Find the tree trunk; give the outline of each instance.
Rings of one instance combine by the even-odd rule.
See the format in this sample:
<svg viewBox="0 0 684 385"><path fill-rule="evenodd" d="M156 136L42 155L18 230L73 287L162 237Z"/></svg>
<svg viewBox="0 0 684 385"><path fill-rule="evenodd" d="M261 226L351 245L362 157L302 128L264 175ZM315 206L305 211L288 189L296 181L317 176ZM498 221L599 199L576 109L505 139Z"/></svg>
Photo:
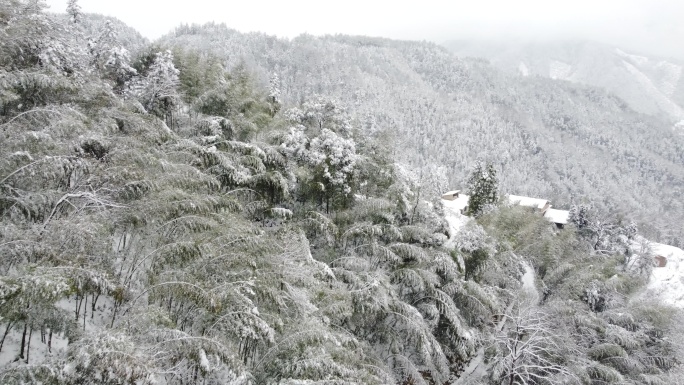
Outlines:
<svg viewBox="0 0 684 385"><path fill-rule="evenodd" d="M29 330L28 342L27 347L25 363L28 364L29 362L30 351L32 332L33 330L32 326Z"/></svg>
<svg viewBox="0 0 684 385"><path fill-rule="evenodd" d="M28 323L25 323L25 326L22 335L21 343L20 348L19 357L20 359L24 359L24 352L26 344L26 335L28 328Z"/></svg>
<svg viewBox="0 0 684 385"><path fill-rule="evenodd" d="M409 225L411 225L413 224L419 202L420 202L421 191L419 188L415 204L412 210L412 214L410 220Z"/></svg>
<svg viewBox="0 0 684 385"><path fill-rule="evenodd" d="M87 306L87 294L85 294L84 297L85 302L83 318L83 329L85 332L86 326Z"/></svg>
<svg viewBox="0 0 684 385"><path fill-rule="evenodd" d="M99 298L100 294L99 291L96 295L96 293L93 293L93 298L91 301L91 319L94 319L94 315L96 308L96 304Z"/></svg>
<svg viewBox="0 0 684 385"><path fill-rule="evenodd" d="M13 325L13 322L9 321L6 329L3 335L2 340L0 340L0 352L1 352L4 345L5 340L10 330Z"/></svg>
<svg viewBox="0 0 684 385"><path fill-rule="evenodd" d="M115 301L114 304L114 306L110 328L114 328L113 327L116 317L117 313L123 301Z"/></svg>
<svg viewBox="0 0 684 385"><path fill-rule="evenodd" d="M76 300L75 307L75 320L78 321L79 317L80 310L79 303L79 297L77 293L76 295L76 297L75 302Z"/></svg>

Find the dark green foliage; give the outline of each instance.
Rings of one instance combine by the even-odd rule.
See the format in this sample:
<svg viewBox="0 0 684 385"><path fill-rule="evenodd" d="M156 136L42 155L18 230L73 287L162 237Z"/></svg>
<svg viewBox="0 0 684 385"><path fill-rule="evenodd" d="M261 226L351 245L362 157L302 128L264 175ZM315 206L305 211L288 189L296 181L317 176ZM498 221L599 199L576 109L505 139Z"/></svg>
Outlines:
<svg viewBox="0 0 684 385"><path fill-rule="evenodd" d="M94 139L90 139L81 143L80 147L85 154L93 157L99 160L103 160L109 151L107 147L100 142Z"/></svg>
<svg viewBox="0 0 684 385"><path fill-rule="evenodd" d="M491 163L484 166L478 162L472 172L467 182L469 198L467 211L468 215L476 216L480 214L485 210L487 206L493 205L498 202L498 181L494 167Z"/></svg>
<svg viewBox="0 0 684 385"><path fill-rule="evenodd" d="M482 267L489 256L487 255L487 251L481 249L477 249L464 258L465 262L465 279L469 280L474 278L475 280L480 268Z"/></svg>
<svg viewBox="0 0 684 385"><path fill-rule="evenodd" d="M224 76L225 71L218 58L208 53L201 53L197 51L178 48L173 50L174 56L174 64L180 71L179 77L180 83L180 92L185 102L189 104L193 103L202 95L209 91L218 87L221 82L225 81ZM211 115L224 115L211 112L205 112Z"/></svg>
<svg viewBox="0 0 684 385"><path fill-rule="evenodd" d="M240 66L226 73L218 75L215 68L210 67L205 69L202 76L209 77L220 76L221 82L213 80L216 84L213 88L210 80L209 84L202 83L198 89L192 85L192 80L186 79L183 85L186 91L186 97L191 97L188 95L196 94L195 98L191 99L199 112L208 115L227 117L243 116L247 121L253 123L259 128L264 128L271 121L270 108L265 95L256 91L251 78L245 66ZM193 63L185 63L182 65L190 65Z"/></svg>

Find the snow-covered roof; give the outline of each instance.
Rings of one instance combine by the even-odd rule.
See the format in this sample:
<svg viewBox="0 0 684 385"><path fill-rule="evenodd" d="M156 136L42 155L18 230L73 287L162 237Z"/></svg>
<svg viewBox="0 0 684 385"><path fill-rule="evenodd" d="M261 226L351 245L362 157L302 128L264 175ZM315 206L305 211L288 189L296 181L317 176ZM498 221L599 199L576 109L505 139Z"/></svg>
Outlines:
<svg viewBox="0 0 684 385"><path fill-rule="evenodd" d="M544 213L544 218L551 222L558 224L567 224L569 217L569 211L563 210L559 210L550 208Z"/></svg>
<svg viewBox="0 0 684 385"><path fill-rule="evenodd" d="M523 206L528 207L532 207L542 209L550 202L547 200L513 195L509 195L508 198L510 204Z"/></svg>
<svg viewBox="0 0 684 385"><path fill-rule="evenodd" d="M458 211L459 212L467 207L469 200L469 195L459 194L458 198L453 200L449 200L443 199L442 202L443 203L445 207L453 209Z"/></svg>
<svg viewBox="0 0 684 385"><path fill-rule="evenodd" d="M453 191L449 191L443 194L443 196L454 195L460 194L460 190L451 190Z"/></svg>

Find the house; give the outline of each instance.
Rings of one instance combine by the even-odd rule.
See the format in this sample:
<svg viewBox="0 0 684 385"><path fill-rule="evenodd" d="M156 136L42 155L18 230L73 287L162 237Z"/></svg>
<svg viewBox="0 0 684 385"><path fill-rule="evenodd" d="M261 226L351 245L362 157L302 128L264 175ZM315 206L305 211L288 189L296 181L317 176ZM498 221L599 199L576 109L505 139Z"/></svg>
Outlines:
<svg viewBox="0 0 684 385"><path fill-rule="evenodd" d="M460 190L454 190L445 193L442 195L442 199L452 201L458 199L460 194Z"/></svg>
<svg viewBox="0 0 684 385"><path fill-rule="evenodd" d="M459 189L442 194L442 198L444 206L452 209L459 213L464 214L465 210L468 205L469 201L469 196L461 193Z"/></svg>
<svg viewBox="0 0 684 385"><path fill-rule="evenodd" d="M511 205L516 205L533 208L538 211L543 215L551 206L550 201L542 199L526 197L523 196L509 195L508 200Z"/></svg>
<svg viewBox="0 0 684 385"><path fill-rule="evenodd" d="M549 207L544 214L544 218L549 221L556 224L557 228L562 229L568 223L569 219L570 212L566 210L561 210L553 209Z"/></svg>
<svg viewBox="0 0 684 385"><path fill-rule="evenodd" d="M657 255L653 257L655 267L664 267L667 265L667 261L668 261L666 257L659 255Z"/></svg>
<svg viewBox="0 0 684 385"><path fill-rule="evenodd" d="M549 200L513 195L508 195L508 200L509 204L514 205L532 208L536 212L540 213L546 220L555 224L558 229L562 229L568 224L569 220L570 212L566 210L561 210L553 209ZM461 193L461 190L453 190L445 193L441 196L444 206L452 209L464 214L469 202L469 196Z"/></svg>

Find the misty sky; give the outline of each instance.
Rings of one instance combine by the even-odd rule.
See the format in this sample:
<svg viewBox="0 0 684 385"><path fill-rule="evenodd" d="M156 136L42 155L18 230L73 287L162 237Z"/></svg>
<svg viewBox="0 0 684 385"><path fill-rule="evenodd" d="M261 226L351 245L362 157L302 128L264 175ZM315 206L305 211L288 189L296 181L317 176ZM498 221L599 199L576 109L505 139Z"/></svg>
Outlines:
<svg viewBox="0 0 684 385"><path fill-rule="evenodd" d="M318 35L338 33L389 37L398 39L429 40L439 43L449 40L478 38L483 39L515 38L526 39L587 39L614 44L637 51L684 59L684 0L417 0L413 1L361 0L348 0L332 2L317 0L282 0L276 1L248 0L225 2L213 0L170 1L166 0L79 0L83 11L115 16L151 39L157 38L183 23L225 22L229 27L245 32L258 31L282 37L294 37L303 33ZM67 0L46 0L52 12L64 12Z"/></svg>

